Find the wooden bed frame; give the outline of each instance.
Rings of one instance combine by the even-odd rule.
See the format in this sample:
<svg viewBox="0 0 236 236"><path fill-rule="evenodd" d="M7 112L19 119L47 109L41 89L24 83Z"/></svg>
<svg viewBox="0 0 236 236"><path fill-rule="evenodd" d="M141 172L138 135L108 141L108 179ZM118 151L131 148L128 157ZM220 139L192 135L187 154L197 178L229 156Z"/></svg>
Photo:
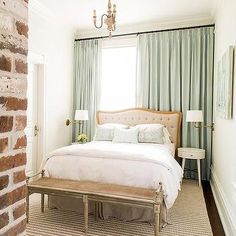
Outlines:
<svg viewBox="0 0 236 236"><path fill-rule="evenodd" d="M162 124L167 128L171 136L170 137L171 140L175 145L176 150L179 147L180 143L180 129L181 125L182 113L177 111L171 112L165 112L153 110L142 108L131 108L133 109L128 109L124 110L108 112L106 111L98 111L97 114L97 124L116 123L125 124L130 126L134 126L140 124L156 124L154 123Z"/></svg>

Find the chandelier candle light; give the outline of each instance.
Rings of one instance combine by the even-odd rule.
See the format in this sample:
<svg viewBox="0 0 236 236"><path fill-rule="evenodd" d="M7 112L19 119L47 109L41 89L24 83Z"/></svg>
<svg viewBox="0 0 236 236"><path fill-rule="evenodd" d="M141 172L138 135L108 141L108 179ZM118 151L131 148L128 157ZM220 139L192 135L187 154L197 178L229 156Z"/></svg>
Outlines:
<svg viewBox="0 0 236 236"><path fill-rule="evenodd" d="M99 29L103 27L103 23L105 23L109 32L109 37L112 37L112 31L115 31L116 29L116 6L117 5L113 4L113 10L112 7L111 0L109 0L108 3L108 9L107 14L103 14L101 17L101 25L99 26L97 26L97 21L96 10L93 11L93 18L94 26Z"/></svg>

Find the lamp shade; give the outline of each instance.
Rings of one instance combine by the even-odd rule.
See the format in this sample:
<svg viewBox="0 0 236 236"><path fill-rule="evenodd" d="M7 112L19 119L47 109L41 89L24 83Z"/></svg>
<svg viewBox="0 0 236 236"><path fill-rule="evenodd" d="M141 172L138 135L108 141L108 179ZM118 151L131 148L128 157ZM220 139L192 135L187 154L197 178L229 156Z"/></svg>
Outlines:
<svg viewBox="0 0 236 236"><path fill-rule="evenodd" d="M88 110L77 110L76 109L75 114L74 120L79 120L80 121L84 120L88 120Z"/></svg>
<svg viewBox="0 0 236 236"><path fill-rule="evenodd" d="M189 110L188 112L187 110L186 122L203 122L203 112L200 110Z"/></svg>

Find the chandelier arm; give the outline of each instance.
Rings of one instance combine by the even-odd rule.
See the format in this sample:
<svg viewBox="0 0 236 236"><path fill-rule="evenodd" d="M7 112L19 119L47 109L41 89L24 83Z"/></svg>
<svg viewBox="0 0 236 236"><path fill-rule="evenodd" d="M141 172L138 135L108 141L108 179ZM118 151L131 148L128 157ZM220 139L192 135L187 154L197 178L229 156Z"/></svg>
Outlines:
<svg viewBox="0 0 236 236"><path fill-rule="evenodd" d="M102 19L106 16L108 19L108 15L107 14L103 14L101 17L101 25L99 26L98 27L95 21L94 23L95 27L99 29L103 27L104 19Z"/></svg>
<svg viewBox="0 0 236 236"><path fill-rule="evenodd" d="M107 25L107 29L109 32L109 37L112 37L112 32L116 30L116 4L113 4L113 10L112 7L111 0L108 0L108 8L107 13L101 15L100 19L101 21L100 25L97 25L97 21L96 10L93 11L93 21L95 28L99 29L103 27L104 23L105 24ZM105 18L106 16L106 20Z"/></svg>

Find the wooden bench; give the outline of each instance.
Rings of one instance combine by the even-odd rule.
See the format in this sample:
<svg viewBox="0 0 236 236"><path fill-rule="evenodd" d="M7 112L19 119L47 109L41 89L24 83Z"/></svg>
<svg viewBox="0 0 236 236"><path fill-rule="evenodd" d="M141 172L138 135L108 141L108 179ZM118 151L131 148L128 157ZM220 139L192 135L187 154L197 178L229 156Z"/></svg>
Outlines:
<svg viewBox="0 0 236 236"><path fill-rule="evenodd" d="M79 181L69 180L50 178L44 177L42 172L42 177L37 180L31 182L27 181L27 187L28 191L27 198L27 223L29 218L29 198L30 194L35 193L41 193L41 211L44 212L44 196L45 194L49 195L79 198L83 199L84 206L85 236L88 231L88 207L89 201L96 201L95 213L97 217L97 212L98 202L102 202L140 207L149 208L153 209L154 215L154 226L155 236L158 236L161 228L160 223L161 208L163 203L163 192L161 182L157 190L133 187L111 184L107 184L88 181Z"/></svg>

